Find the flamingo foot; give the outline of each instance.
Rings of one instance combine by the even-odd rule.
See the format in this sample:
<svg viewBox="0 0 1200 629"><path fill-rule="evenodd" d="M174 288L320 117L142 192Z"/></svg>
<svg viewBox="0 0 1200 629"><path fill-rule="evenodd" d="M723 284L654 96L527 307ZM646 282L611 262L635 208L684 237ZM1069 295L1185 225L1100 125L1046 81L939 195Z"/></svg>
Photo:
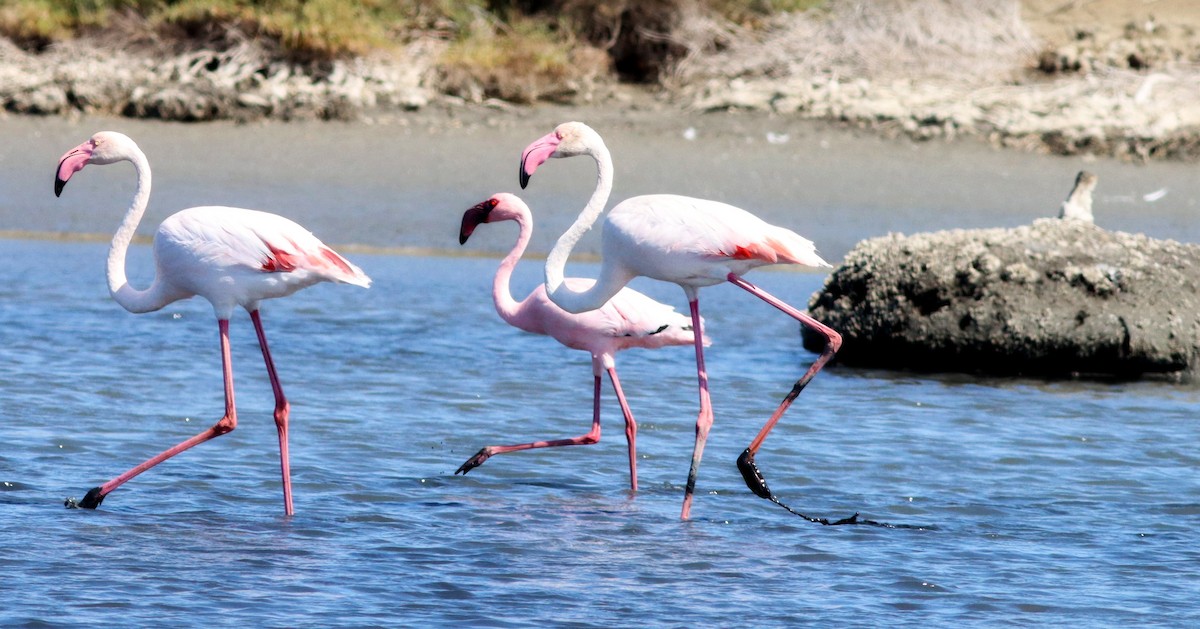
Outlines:
<svg viewBox="0 0 1200 629"><path fill-rule="evenodd" d="M73 498L68 498L64 501L64 505L68 508L73 508L96 509L102 502L107 494L102 494L102 487L93 487L80 502Z"/></svg>
<svg viewBox="0 0 1200 629"><path fill-rule="evenodd" d="M750 490L757 495L778 505L790 513L815 524L827 526L862 525L896 529L910 529L923 530L935 528L931 526L895 524L860 518L857 512L848 517L832 521L826 518L815 517L804 514L781 502L775 494L770 491L762 474L754 462L754 455L748 447L739 457L737 461L737 466Z"/></svg>
<svg viewBox="0 0 1200 629"><path fill-rule="evenodd" d="M764 477L754 461L754 453L748 448L737 458L737 466L743 477L749 489L759 497L770 500L774 497L768 487Z"/></svg>
<svg viewBox="0 0 1200 629"><path fill-rule="evenodd" d="M861 524L867 521L859 521L857 513L849 517L834 521L823 518L812 517L799 512L780 501L768 487L764 477L754 461L754 453L748 448L737 458L737 466L750 490L758 496L774 503L791 513L813 523L829 526Z"/></svg>
<svg viewBox="0 0 1200 629"><path fill-rule="evenodd" d="M460 466L455 472L456 475L460 474L464 475L473 469L481 465L492 456L493 452L490 447L484 447Z"/></svg>

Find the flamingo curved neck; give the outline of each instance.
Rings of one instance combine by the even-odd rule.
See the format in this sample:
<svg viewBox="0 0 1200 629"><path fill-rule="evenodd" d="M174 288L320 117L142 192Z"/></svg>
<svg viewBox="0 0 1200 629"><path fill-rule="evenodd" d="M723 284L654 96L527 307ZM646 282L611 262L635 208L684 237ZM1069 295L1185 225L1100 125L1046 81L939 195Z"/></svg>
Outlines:
<svg viewBox="0 0 1200 629"><path fill-rule="evenodd" d="M126 274L125 261L128 248L134 236L138 225L147 207L151 186L151 176L148 161L140 150L129 158L134 167L137 178L136 190L132 201L113 238L108 255L106 273L110 293L115 301L130 312L141 313L160 309L172 300L164 300L161 294L161 284L158 276L147 290L138 290L129 285Z"/></svg>
<svg viewBox="0 0 1200 629"><path fill-rule="evenodd" d="M527 217L520 217L516 219L520 229L518 238L512 249L501 261L493 282L493 301L497 312L503 320L516 327L521 327L517 323L520 304L513 297L511 293L510 282L513 271L526 250L532 234L532 226Z"/></svg>
<svg viewBox="0 0 1200 629"><path fill-rule="evenodd" d="M581 238L590 230L604 210L612 189L613 167L611 156L606 146L601 141L598 146L594 146L586 153L595 160L597 168L597 185L586 206L568 230L561 235L547 257L545 268L545 283L547 294L552 301L568 312L578 313L596 309L603 305L627 283L629 278L621 278L609 264L602 267L601 276L589 290L582 292L572 291L564 285L565 266L571 252Z"/></svg>

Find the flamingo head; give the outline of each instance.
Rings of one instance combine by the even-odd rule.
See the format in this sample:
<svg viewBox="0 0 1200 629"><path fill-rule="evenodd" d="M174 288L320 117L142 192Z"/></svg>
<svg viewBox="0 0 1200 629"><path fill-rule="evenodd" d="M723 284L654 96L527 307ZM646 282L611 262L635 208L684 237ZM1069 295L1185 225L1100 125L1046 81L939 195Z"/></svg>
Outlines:
<svg viewBox="0 0 1200 629"><path fill-rule="evenodd" d="M72 149L61 157L56 173L55 184L55 194L59 197L69 178L89 164L105 165L128 159L132 153L130 149L137 149L136 144L127 135L109 131L96 133L87 141Z"/></svg>
<svg viewBox="0 0 1200 629"><path fill-rule="evenodd" d="M531 176L541 164L551 157L559 158L594 153L598 147L603 146L603 141L595 131L582 122L567 122L557 126L554 131L531 143L522 153L519 175L522 189L526 187Z"/></svg>
<svg viewBox="0 0 1200 629"><path fill-rule="evenodd" d="M486 200L477 204L464 212L460 230L460 245L465 243L479 224L511 220L522 222L526 221L530 215L530 211L527 205L517 196L507 193L497 193Z"/></svg>

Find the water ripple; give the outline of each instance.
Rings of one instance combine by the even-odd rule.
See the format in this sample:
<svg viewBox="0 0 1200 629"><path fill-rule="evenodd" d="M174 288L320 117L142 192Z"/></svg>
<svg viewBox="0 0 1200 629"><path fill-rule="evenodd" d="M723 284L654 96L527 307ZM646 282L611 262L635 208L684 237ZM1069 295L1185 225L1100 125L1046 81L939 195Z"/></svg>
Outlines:
<svg viewBox="0 0 1200 629"><path fill-rule="evenodd" d="M757 624L923 624L1189 625L1198 622L1195 529L1200 519L1195 388L1161 383L1055 383L920 376L832 368L818 377L766 442L757 460L777 494L808 512L932 526L931 531L815 526L748 493L733 462L812 356L799 350L794 328L731 290L710 289L711 373L716 414L690 523L677 520L695 424L695 374L688 348L623 353L617 365L638 420L640 492L630 495L620 412L605 390L603 439L598 445L498 455L465 477L452 472L482 445L580 434L591 421L591 372L586 355L508 328L496 318L487 297L492 260L356 256L377 282L369 292L324 286L266 306L265 320L292 409L292 463L297 515L283 518L270 392L248 321L232 325L240 427L133 480L95 511L65 510L61 502L208 426L223 406L215 330L207 304L186 301L158 314L133 317L109 302L98 276L47 266L14 287L0 307L0 329L7 330L0 369L5 434L0 452L0 501L5 539L0 590L10 602L0 624L22 626L182 624L207 608L215 625L296 626L478 625L503 627ZM4 241L11 257L103 264L103 245ZM758 279L771 290L802 302L821 277L773 272ZM679 290L650 284L638 288L676 304ZM539 278L533 268L515 281L532 286Z"/></svg>

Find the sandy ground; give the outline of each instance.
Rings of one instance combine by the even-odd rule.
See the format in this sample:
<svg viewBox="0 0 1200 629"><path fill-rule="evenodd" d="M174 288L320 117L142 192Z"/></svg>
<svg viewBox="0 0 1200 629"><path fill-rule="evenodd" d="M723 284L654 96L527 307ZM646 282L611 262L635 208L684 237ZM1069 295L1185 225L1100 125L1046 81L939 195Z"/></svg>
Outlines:
<svg viewBox="0 0 1200 629"><path fill-rule="evenodd" d="M1081 30L1093 34L1098 41L1110 41L1122 37L1128 27L1146 29L1150 23L1165 27L1161 36L1179 46L1195 39L1200 30L1200 2L1190 0L1021 0L1023 15L1034 34L1052 44L1062 44L1073 40Z"/></svg>

